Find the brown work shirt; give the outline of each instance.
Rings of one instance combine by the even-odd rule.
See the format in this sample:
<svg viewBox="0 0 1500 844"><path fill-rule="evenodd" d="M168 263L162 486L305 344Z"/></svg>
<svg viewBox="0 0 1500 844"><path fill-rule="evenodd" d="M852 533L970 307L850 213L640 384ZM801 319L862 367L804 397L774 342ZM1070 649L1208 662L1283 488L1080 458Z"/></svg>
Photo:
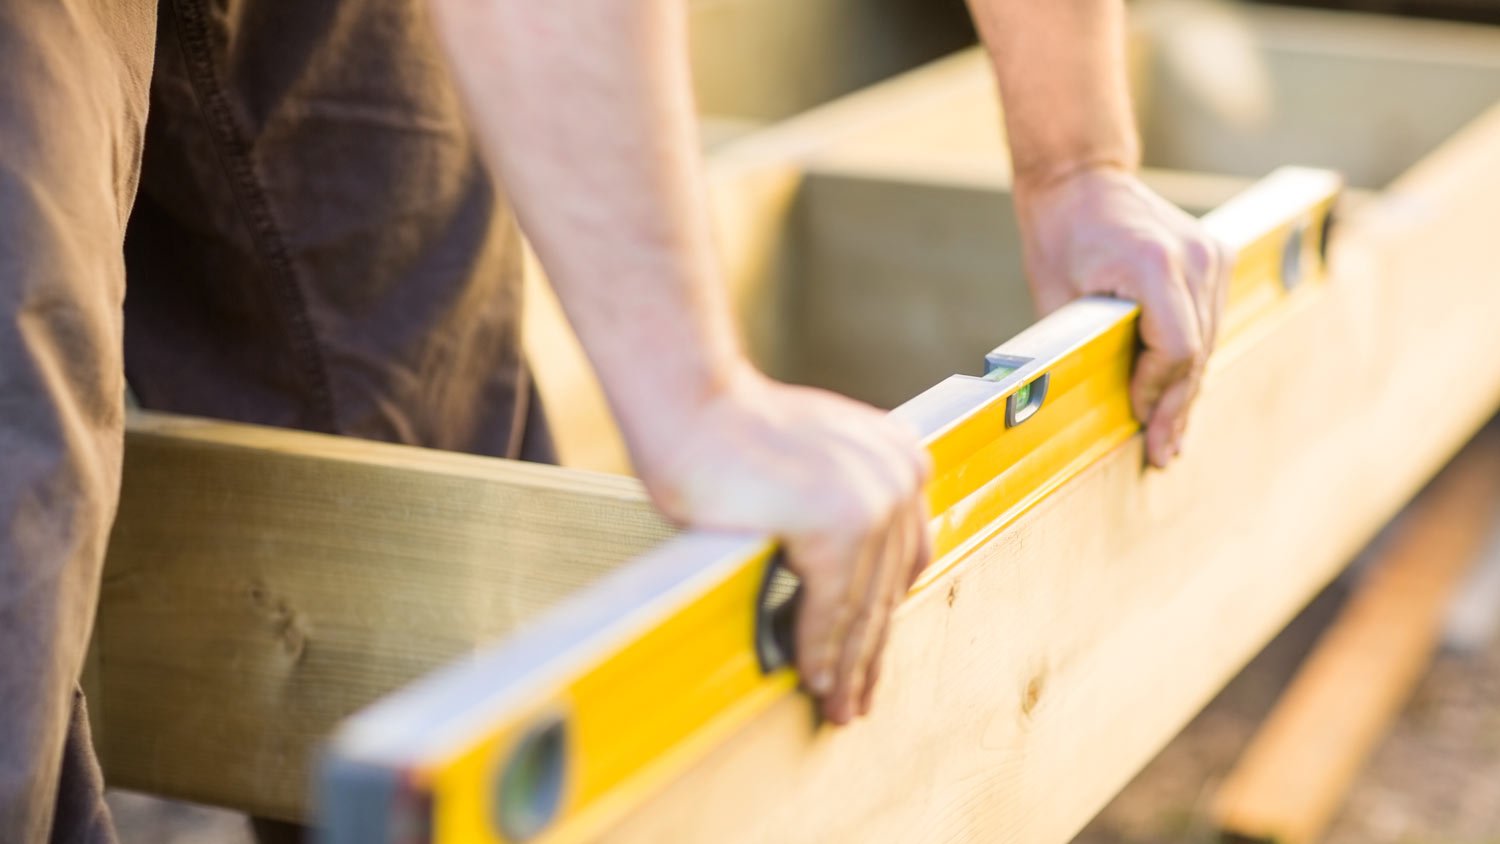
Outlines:
<svg viewBox="0 0 1500 844"><path fill-rule="evenodd" d="M513 219L483 171L420 0L0 0L0 655L0 842L105 842L113 839L75 688L90 632L106 539L119 483L125 380L150 408L496 455L548 459L551 450L519 350L520 240Z"/></svg>

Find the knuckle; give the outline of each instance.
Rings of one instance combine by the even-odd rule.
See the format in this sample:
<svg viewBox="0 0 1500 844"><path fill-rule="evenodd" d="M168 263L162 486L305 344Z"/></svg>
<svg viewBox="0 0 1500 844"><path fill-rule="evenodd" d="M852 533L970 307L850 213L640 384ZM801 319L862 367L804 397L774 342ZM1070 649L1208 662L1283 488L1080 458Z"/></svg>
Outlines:
<svg viewBox="0 0 1500 844"><path fill-rule="evenodd" d="M1187 330L1174 332L1170 341L1164 344L1160 351L1169 367L1174 373L1182 373L1205 357L1204 340L1199 332Z"/></svg>
<svg viewBox="0 0 1500 844"><path fill-rule="evenodd" d="M833 510L839 526L849 535L864 535L879 521L881 506L872 496L849 491L838 498Z"/></svg>
<svg viewBox="0 0 1500 844"><path fill-rule="evenodd" d="M1154 406L1168 388L1186 378L1193 366L1193 360L1190 356L1164 355L1158 361L1158 365L1154 368L1149 382L1141 384L1142 400L1145 405Z"/></svg>
<svg viewBox="0 0 1500 844"><path fill-rule="evenodd" d="M829 618L829 613L837 612L847 588L851 575L851 557L845 543L835 541L830 537L817 537L812 541L800 544L793 553L788 554L787 564L790 569L803 579L808 593L803 612L808 615Z"/></svg>
<svg viewBox="0 0 1500 844"><path fill-rule="evenodd" d="M1170 371L1169 383L1175 383L1187 380L1193 376L1193 373L1196 368L1196 358L1188 357L1175 360L1172 365Z"/></svg>
<svg viewBox="0 0 1500 844"><path fill-rule="evenodd" d="M1189 366L1199 366L1206 355L1206 346L1201 334L1191 333L1185 337L1182 353L1183 358Z"/></svg>
<svg viewBox="0 0 1500 844"><path fill-rule="evenodd" d="M1186 379L1193 384L1196 392L1196 386L1202 379L1206 370L1206 355L1193 360L1185 375Z"/></svg>
<svg viewBox="0 0 1500 844"><path fill-rule="evenodd" d="M881 421L895 440L906 444L914 448L920 442L920 436L915 426L908 422L891 416L884 416Z"/></svg>
<svg viewBox="0 0 1500 844"><path fill-rule="evenodd" d="M835 662L842 643L841 632L847 630L851 613L844 601L826 601L820 604L809 603L798 619L798 628L801 635L799 652L811 666L827 666Z"/></svg>
<svg viewBox="0 0 1500 844"><path fill-rule="evenodd" d="M863 525L871 518L874 508L871 498L870 484L854 480L861 475L846 462L822 467L818 477L810 480L806 494L802 500L809 525L809 544L819 556L846 556L849 552L850 526Z"/></svg>
<svg viewBox="0 0 1500 844"><path fill-rule="evenodd" d="M922 482L919 464L915 460L908 458L898 462L891 492L891 502L887 518L895 515L916 493Z"/></svg>
<svg viewBox="0 0 1500 844"><path fill-rule="evenodd" d="M1217 266L1220 276L1227 275L1237 257L1235 249L1223 241L1211 236L1208 240L1212 245L1217 261Z"/></svg>
<svg viewBox="0 0 1500 844"><path fill-rule="evenodd" d="M849 615L849 624L847 628L847 638L852 642L859 641L871 627L875 618L875 607L868 602L861 602L858 606L851 609Z"/></svg>
<svg viewBox="0 0 1500 844"><path fill-rule="evenodd" d="M933 476L935 472L935 464L933 459L931 453L924 448L919 448L916 452L915 456L919 482L924 483L930 480Z"/></svg>
<svg viewBox="0 0 1500 844"><path fill-rule="evenodd" d="M1175 271L1176 259L1170 247L1157 238L1139 240L1131 253L1131 261L1137 271L1152 277L1170 276Z"/></svg>
<svg viewBox="0 0 1500 844"><path fill-rule="evenodd" d="M1210 241L1200 238L1188 239L1182 248L1184 262L1191 271L1194 280L1205 281L1216 260L1216 250Z"/></svg>

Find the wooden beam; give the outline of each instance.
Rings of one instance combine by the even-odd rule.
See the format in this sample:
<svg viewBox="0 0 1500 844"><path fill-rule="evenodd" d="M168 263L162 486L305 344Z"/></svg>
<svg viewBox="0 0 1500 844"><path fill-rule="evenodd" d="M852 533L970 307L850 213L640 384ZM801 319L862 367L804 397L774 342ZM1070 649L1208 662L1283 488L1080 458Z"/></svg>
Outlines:
<svg viewBox="0 0 1500 844"><path fill-rule="evenodd" d="M130 421L120 508L110 545L96 629L91 702L109 783L281 817L302 818L315 746L339 720L371 701L511 630L540 609L670 534L633 480L547 467L257 427L144 415Z"/></svg>
<svg viewBox="0 0 1500 844"><path fill-rule="evenodd" d="M1291 308L1258 331L1240 335L1215 358L1180 461L1166 472L1143 472L1139 438L1104 459L976 552L972 559L919 591L901 608L887 654L886 678L870 718L844 730L816 730L805 701L787 701L756 720L614 829L606 841L984 841L1005 844L1059 844L1068 840L1500 407L1500 335L1492 329L1500 292L1493 278L1492 222L1500 190L1499 107L1348 222L1338 246L1336 279L1323 289L1304 288Z"/></svg>
<svg viewBox="0 0 1500 844"><path fill-rule="evenodd" d="M1367 758L1389 729L1420 680L1436 647L1453 592L1493 532L1500 509L1500 438L1491 431L1466 449L1399 519L1394 534L1380 547L1371 570L1307 659L1217 793L1213 813L1217 827L1234 840L1272 844L1313 844L1321 838Z"/></svg>

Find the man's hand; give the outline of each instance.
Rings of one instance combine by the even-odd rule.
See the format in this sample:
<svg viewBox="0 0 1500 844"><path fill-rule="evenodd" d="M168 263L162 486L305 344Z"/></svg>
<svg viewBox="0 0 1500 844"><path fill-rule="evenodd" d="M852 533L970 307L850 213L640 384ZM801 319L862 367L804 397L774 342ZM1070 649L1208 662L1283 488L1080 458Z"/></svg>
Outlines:
<svg viewBox="0 0 1500 844"><path fill-rule="evenodd" d="M1228 262L1195 221L1147 189L1132 174L1141 161L1124 62L1125 4L1120 0L1071 0L1062 3L1027 0L968 0L990 53L1001 89L1015 179L1015 197L1029 275L1038 306L1045 313L1082 294L1105 293L1133 299L1142 305L1141 332L1145 347L1132 382L1132 407L1146 429L1147 455L1152 464L1164 467L1180 450L1189 407L1196 394L1222 308Z"/></svg>
<svg viewBox="0 0 1500 844"><path fill-rule="evenodd" d="M570 0L566 2L433 0L434 16L490 165L495 170L602 382L637 468L663 512L686 526L767 532L784 540L790 567L804 580L804 602L798 622L798 667L832 721L843 723L869 708L890 614L930 555L922 490L927 460L908 431L872 408L822 392L776 384L750 369L734 326L710 232L688 75L685 3L680 0Z"/></svg>
<svg viewBox="0 0 1500 844"><path fill-rule="evenodd" d="M1154 466L1164 466L1180 452L1190 406L1197 393L1225 300L1230 257L1194 219L1148 189L1133 175L1117 167L1088 167L1040 184L1017 182L1015 195L1018 219L1023 235L1027 273L1038 308L1045 314L1082 295L1105 294L1133 300L1141 304L1140 334L1144 345L1130 386L1133 411L1146 429L1147 457Z"/></svg>
<svg viewBox="0 0 1500 844"><path fill-rule="evenodd" d="M912 431L875 409L831 393L775 383L746 368L729 387L661 430L662 438L640 452L638 468L659 509L679 523L706 528L766 532L783 538L788 567L803 580L803 598L797 621L797 663L807 689L820 698L825 716L839 725L867 712L878 677L890 616L932 554L923 487L931 468Z"/></svg>

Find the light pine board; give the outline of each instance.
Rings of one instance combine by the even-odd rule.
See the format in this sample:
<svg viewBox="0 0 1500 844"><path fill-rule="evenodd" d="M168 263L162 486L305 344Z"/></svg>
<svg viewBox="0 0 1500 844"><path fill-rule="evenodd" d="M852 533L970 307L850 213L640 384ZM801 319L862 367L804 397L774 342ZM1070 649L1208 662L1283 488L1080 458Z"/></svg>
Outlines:
<svg viewBox="0 0 1500 844"><path fill-rule="evenodd" d="M670 534L632 479L251 426L144 415L130 421L119 516L110 543L95 636L91 702L109 783L289 818L304 811L314 751L339 718L504 634L537 611Z"/></svg>

